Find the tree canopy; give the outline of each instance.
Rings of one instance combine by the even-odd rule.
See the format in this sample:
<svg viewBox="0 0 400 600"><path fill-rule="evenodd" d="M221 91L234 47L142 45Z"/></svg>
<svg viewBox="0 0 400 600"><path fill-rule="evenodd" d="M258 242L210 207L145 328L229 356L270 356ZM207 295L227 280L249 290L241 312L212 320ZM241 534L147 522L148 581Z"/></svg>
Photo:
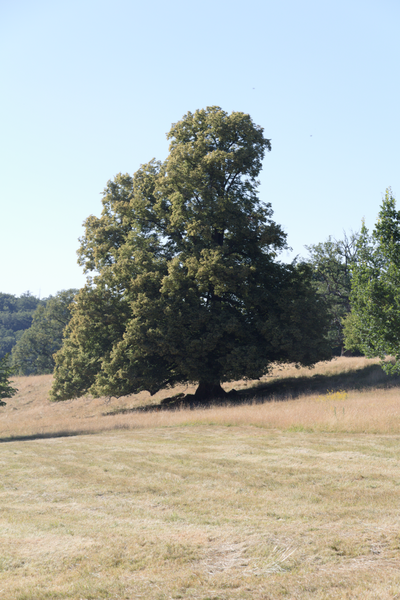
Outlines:
<svg viewBox="0 0 400 600"><path fill-rule="evenodd" d="M33 314L31 327L23 331L12 351L12 365L16 373L23 375L41 374L53 372L55 364L53 355L60 349L62 344L63 332L71 317L70 306L78 290L74 289L60 291L55 296L51 296L38 306Z"/></svg>
<svg viewBox="0 0 400 600"><path fill-rule="evenodd" d="M325 337L327 322L325 304L310 285L311 269L305 264L283 264L277 260L278 253L286 247L286 234L272 219L271 205L261 203L258 197L258 180L264 154L272 148L261 127L255 125L249 115L239 112L228 114L217 106L186 114L166 135L170 141L169 154L164 163L153 160L141 166L133 176L120 174L108 183L104 192L102 217L90 216L85 223L85 231L78 254L80 263L88 274L88 284L78 293L61 350L57 353L52 399L61 400L86 394L120 396L147 390L152 394L166 386L184 382L199 382L197 395L207 397L222 393L221 383L239 378L258 378L267 372L272 362L293 362L307 366L331 356Z"/></svg>
<svg viewBox="0 0 400 600"><path fill-rule="evenodd" d="M388 372L400 372L400 211L396 211L396 202L389 187L385 194L374 230L370 234L364 223L357 243L358 261L352 268L351 312L345 321L345 345L349 350L359 349L368 357L380 357L383 361L388 354L396 358L395 365L382 361L383 368Z"/></svg>
<svg viewBox="0 0 400 600"><path fill-rule="evenodd" d="M343 320L351 311L350 297L351 291L351 269L357 262L357 241L360 234L352 232L349 236L345 232L342 240L336 240L330 236L324 243L305 246L309 253L308 261L312 267L313 275L313 284L318 292L324 299L328 308L330 319L330 325L328 333L328 339L334 352L342 355L344 348Z"/></svg>

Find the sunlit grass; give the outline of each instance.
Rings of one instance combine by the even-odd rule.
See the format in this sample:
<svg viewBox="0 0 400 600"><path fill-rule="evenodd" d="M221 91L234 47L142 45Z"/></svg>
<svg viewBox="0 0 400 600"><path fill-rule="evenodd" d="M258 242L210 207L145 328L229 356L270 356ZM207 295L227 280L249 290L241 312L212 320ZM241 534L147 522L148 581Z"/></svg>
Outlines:
<svg viewBox="0 0 400 600"><path fill-rule="evenodd" d="M400 518L398 508L400 473L399 436L310 433L299 430L281 431L250 427L195 425L189 427L169 426L68 437L3 443L0 464L0 590L6 600L39 600L58 599L81 600L147 598L161 600L183 598L223 600L329 599L390 600L400 592Z"/></svg>
<svg viewBox="0 0 400 600"><path fill-rule="evenodd" d="M237 382L231 386L249 390L248 402L234 406L215 406L205 409L121 413L171 396L171 389L160 392L155 399L143 394L122 399L82 399L50 404L47 396L52 377L15 378L19 394L1 409L0 502L0 595L7 600L82 600L119 599L278 600L282 599L387 600L400 597L400 518L398 508L400 485L400 390L384 378L371 360L341 359L308 370L291 367L276 371L257 388L254 382ZM260 404L260 391L267 381L282 393ZM311 391L291 397L295 378L305 387L309 378Z"/></svg>

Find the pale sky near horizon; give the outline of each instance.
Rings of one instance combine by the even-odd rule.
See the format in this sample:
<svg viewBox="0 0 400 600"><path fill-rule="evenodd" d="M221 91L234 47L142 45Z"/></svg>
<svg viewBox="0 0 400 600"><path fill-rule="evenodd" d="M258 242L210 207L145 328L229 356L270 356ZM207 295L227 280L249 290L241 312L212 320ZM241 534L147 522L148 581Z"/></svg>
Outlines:
<svg viewBox="0 0 400 600"><path fill-rule="evenodd" d="M75 259L84 220L91 214L101 215L101 190L119 172L133 172L154 157L163 161L169 152L165 133L187 112L216 104L225 110L248 112L272 142L272 151L266 154L259 188L261 200L272 204L275 220L283 226L294 253L283 253L282 260L307 253L304 247L360 228L362 217L372 229L384 191L389 185L400 202L399 36L400 10L399 0L271 1L206 0L201 3L156 0L148 4L123 0L58 0L0 2L1 96L0 159L1 220L1 292L19 295L28 290L41 298L67 288L84 286L85 278Z"/></svg>

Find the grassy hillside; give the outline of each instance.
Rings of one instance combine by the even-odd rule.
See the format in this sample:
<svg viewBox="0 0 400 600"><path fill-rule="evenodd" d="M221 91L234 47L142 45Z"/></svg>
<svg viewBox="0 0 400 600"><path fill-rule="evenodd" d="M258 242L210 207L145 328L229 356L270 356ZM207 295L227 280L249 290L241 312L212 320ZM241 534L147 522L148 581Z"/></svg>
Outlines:
<svg viewBox="0 0 400 600"><path fill-rule="evenodd" d="M105 431L122 428L130 429L188 424L254 425L263 427L284 429L293 428L324 431L400 433L400 404L398 400L399 379L388 378L383 372L376 361L363 358L340 358L330 362L317 364L313 369L296 369L290 366L275 370L261 381L239 381L225 387L239 390L239 397L223 406L191 410L179 407L179 394L194 392L194 387L163 390L153 397L146 393L118 399L93 399L89 397L53 404L47 399L52 379L49 375L14 378L13 383L19 391L15 397L7 401L7 407L1 408L0 439L7 439L20 436L57 435ZM171 406L170 394L178 394L174 410L162 410Z"/></svg>
<svg viewBox="0 0 400 600"><path fill-rule="evenodd" d="M0 477L0 596L8 600L192 599L205 600L326 600L390 600L400 597L400 516L398 508L400 477L400 395L394 381L384 377L373 362L362 359L340 359L308 371L283 370L255 389L255 383L237 382L234 387L248 391L247 402L245 393L237 405L198 409L136 411L141 407L161 401L172 393L168 390L151 399L144 395L117 400L83 399L56 404L48 402L49 375L16 379L20 392L2 409ZM257 405L260 394L274 394L276 399Z"/></svg>

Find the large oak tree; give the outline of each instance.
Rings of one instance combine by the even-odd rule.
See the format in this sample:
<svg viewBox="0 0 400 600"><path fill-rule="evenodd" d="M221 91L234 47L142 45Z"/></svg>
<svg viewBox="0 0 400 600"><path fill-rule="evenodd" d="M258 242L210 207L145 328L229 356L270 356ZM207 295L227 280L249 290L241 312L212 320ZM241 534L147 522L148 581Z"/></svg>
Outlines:
<svg viewBox="0 0 400 600"><path fill-rule="evenodd" d="M198 382L197 397L210 398L222 394L221 383L239 378L257 378L266 373L273 362L293 362L308 366L331 355L325 337L327 321L324 303L310 284L311 271L305 264L283 264L277 260L278 253L286 247L286 235L272 219L271 205L260 203L257 193L259 175L265 151L270 149L270 142L247 114L236 112L229 115L217 106L186 115L171 127L169 155L163 163L153 160L143 166L132 176L119 174L104 190L102 217L89 216L79 252L79 262L91 276L77 296L62 348L56 356L55 380L52 392L53 400L61 400L85 394L119 396L147 390L153 393L166 386L184 382Z"/></svg>

